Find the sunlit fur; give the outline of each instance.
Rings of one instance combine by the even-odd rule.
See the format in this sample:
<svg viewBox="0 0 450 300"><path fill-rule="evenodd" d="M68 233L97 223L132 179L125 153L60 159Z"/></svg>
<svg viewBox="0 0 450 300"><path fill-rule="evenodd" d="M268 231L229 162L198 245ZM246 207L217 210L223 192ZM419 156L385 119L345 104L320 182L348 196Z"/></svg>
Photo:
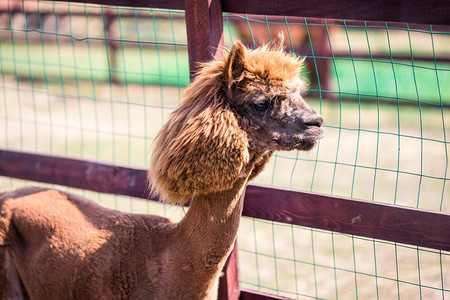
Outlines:
<svg viewBox="0 0 450 300"><path fill-rule="evenodd" d="M280 43L271 46L267 45L253 50L248 50L238 42L224 55L222 60L209 62L202 64L195 79L185 91L181 106L172 113L171 117L158 134L154 147L149 174L152 192L166 202L184 204L190 197L229 189L240 175L250 158L246 123L239 119L239 114L234 111L230 102L233 92L233 88L237 87L247 93L262 92L269 94L278 93L277 89L285 88L290 85L305 85L298 77L303 63L295 55L286 53ZM230 53L242 53L242 71L233 75L233 63L236 59L230 57Z"/></svg>

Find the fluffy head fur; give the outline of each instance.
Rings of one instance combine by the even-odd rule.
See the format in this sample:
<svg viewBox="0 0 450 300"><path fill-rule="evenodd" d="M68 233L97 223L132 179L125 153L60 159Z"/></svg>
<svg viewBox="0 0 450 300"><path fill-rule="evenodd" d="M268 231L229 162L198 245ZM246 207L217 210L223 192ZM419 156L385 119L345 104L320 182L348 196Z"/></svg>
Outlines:
<svg viewBox="0 0 450 300"><path fill-rule="evenodd" d="M252 179L260 170L274 150L309 150L322 134L321 128L322 120L303 100L299 94L306 86L299 76L302 63L295 55L284 52L282 37L277 43L252 50L247 49L239 42L234 43L230 50L225 53L222 60L209 62L202 64L197 76L184 93L184 99L180 107L173 112L170 119L162 128L156 139L149 174L152 192L157 195L164 201L183 204L191 197L229 189L238 178L251 174ZM314 127L308 131L306 127Z"/></svg>

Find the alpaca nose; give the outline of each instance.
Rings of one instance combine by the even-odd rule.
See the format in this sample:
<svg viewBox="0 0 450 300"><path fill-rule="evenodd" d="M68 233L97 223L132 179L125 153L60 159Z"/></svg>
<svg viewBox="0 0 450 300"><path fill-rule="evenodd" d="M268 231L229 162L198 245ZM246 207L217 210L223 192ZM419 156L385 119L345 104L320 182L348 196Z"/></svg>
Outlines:
<svg viewBox="0 0 450 300"><path fill-rule="evenodd" d="M306 126L310 126L321 127L323 124L323 119L321 115L317 114L312 114L314 115L308 116L305 121L304 119L304 123Z"/></svg>

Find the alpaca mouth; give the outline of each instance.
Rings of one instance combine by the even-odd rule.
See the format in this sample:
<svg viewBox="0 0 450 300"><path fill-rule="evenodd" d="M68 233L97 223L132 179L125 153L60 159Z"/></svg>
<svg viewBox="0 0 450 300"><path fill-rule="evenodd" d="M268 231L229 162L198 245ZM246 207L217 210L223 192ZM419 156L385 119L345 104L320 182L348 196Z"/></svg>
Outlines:
<svg viewBox="0 0 450 300"><path fill-rule="evenodd" d="M290 140L285 140L284 142L281 140L274 140L274 142L276 142L278 150L285 151L297 150L304 151L308 151L314 148L317 143L317 141L320 137L317 138L301 136L293 136L288 139Z"/></svg>
<svg viewBox="0 0 450 300"><path fill-rule="evenodd" d="M318 140L322 138L324 134L324 130L319 127L314 130L312 130L312 132L292 137L293 147L294 149L302 151L308 151L314 148L314 147L317 143Z"/></svg>
<svg viewBox="0 0 450 300"><path fill-rule="evenodd" d="M295 143L293 147L293 149L299 150L302 151L308 151L314 148L317 143L317 139L298 139L294 138Z"/></svg>

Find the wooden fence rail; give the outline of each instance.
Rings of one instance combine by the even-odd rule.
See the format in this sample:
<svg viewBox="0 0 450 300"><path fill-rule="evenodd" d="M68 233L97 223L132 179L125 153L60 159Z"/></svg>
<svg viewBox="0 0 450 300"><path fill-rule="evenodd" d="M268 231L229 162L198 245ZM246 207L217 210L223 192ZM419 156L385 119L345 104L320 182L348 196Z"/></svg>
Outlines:
<svg viewBox="0 0 450 300"><path fill-rule="evenodd" d="M449 4L444 1L436 0L417 0L413 2L406 0L391 1L387 0L359 1L361 0L336 0L332 1L322 0L299 1L295 0L284 0L280 1L264 0L251 0L247 1L235 0L139 0L132 1L126 0L73 0L69 2L77 2L116 6L124 6L188 10L202 2L207 2L209 6L214 6L214 2L220 2L221 10L224 12L243 14L255 14L310 17L355 20L379 21L402 22L425 24L450 25ZM35 2L35 0L24 0L24 2ZM19 0L17 6L21 5Z"/></svg>
<svg viewBox="0 0 450 300"><path fill-rule="evenodd" d="M345 197L261 186L257 185L249 185L246 192L243 212L244 216L338 232L365 237L372 238L441 250L450 251L450 215L444 213L361 200ZM78 188L104 193L132 196L144 199L149 198L146 180L146 169L133 168L59 156L49 156L19 151L4 150L0 149L0 176L5 176Z"/></svg>
<svg viewBox="0 0 450 300"><path fill-rule="evenodd" d="M252 217L373 238L442 250L450 251L450 215L442 213L321 194L272 188L250 185L247 190L243 215ZM301 1L288 0L282 1L260 0L245 1L235 0L141 0L134 1L122 0L76 0L72 2L86 2L105 5L147 7L185 10L191 73L198 62L208 60L221 54L215 50L220 49L223 42L222 19L222 12L297 16L308 17L383 21L450 25L448 6L440 1L417 0L412 6L410 1L402 0L397 1L379 0L372 1L346 0L327 1L323 0ZM0 149L0 175L57 184L108 193L127 195L147 199L146 170L70 158ZM282 299L282 297L239 289L237 270L237 259L235 251L230 257L220 284L220 299ZM32 0L25 0L20 6Z"/></svg>

